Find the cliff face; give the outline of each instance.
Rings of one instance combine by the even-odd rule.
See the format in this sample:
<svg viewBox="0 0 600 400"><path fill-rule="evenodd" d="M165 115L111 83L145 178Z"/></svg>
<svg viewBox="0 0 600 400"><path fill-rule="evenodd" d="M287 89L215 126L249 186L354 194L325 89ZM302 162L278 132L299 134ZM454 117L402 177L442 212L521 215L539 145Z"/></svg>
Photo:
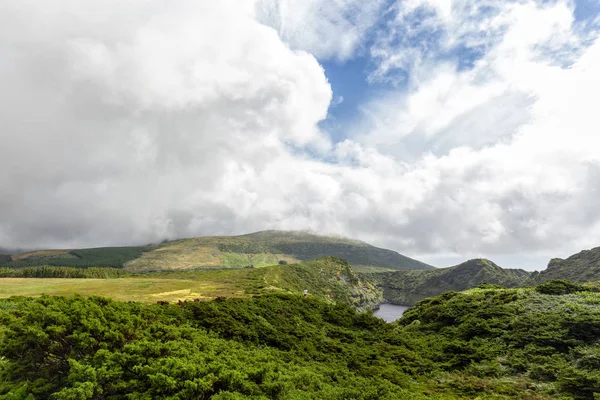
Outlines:
<svg viewBox="0 0 600 400"><path fill-rule="evenodd" d="M347 261L334 257L325 257L317 260L300 264L283 265L264 268L259 270L265 274L264 278L267 285L271 290L283 290L298 293L308 290L309 295L321 298L326 301L334 301L350 305L360 310L376 309L384 300L382 289L378 288L374 282L354 272Z"/></svg>
<svg viewBox="0 0 600 400"><path fill-rule="evenodd" d="M531 274L525 270L505 269L488 260L482 259L474 259L453 267L427 271L401 271L386 273L370 274L372 281L383 290L383 296L385 300L393 304L406 305L410 306L425 298L435 296L450 290L461 291L476 287L482 283L486 283L510 287L515 287L523 285L528 281Z"/></svg>

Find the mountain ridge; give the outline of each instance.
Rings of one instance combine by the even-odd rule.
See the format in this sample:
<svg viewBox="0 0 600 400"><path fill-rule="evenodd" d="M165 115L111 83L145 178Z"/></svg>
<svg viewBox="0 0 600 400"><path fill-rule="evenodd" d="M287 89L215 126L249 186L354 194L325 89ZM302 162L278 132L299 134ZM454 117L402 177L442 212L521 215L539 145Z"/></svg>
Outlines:
<svg viewBox="0 0 600 400"><path fill-rule="evenodd" d="M439 295L447 291L461 291L474 288L484 283L509 287L515 287L522 286L529 281L531 273L523 270L502 268L490 260L480 258L469 260L455 266L433 270L385 272L368 274L382 291L384 299L393 304L412 306L422 299Z"/></svg>
<svg viewBox="0 0 600 400"><path fill-rule="evenodd" d="M285 231L265 230L237 236L209 236L171 240L156 245L124 247L111 247L84 249L43 250L11 255L0 261L0 266L25 267L47 265L89 267L112 267L123 268L131 272L146 272L150 271L207 268L228 268L261 267L283 263L295 263L304 262L328 256L332 256L348 260L355 270L364 272L370 271L419 269L433 269L433 266L403 255L395 251L374 246L362 241L336 236L319 235L306 231Z"/></svg>
<svg viewBox="0 0 600 400"><path fill-rule="evenodd" d="M560 258L554 258L549 261L547 268L532 276L531 284L537 284L547 282L556 279L566 279L578 283L596 281L600 280L600 247L596 247L588 250L583 250L564 259Z"/></svg>

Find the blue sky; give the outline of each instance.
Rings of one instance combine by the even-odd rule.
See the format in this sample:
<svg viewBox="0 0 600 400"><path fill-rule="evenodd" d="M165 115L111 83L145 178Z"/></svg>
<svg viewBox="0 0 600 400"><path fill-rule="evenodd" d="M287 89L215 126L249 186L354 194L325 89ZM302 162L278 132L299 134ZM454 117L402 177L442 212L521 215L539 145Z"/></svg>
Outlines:
<svg viewBox="0 0 600 400"><path fill-rule="evenodd" d="M363 120L362 107L372 99L390 93L402 92L409 83L412 72L410 68L400 68L387 71L384 79L370 79L380 60L370 54L370 48L374 46L378 36L389 31L389 26L399 11L394 8L395 1L386 1L381 7L382 11L375 22L365 33L361 44L350 58L341 60L335 56L317 57L331 86L333 93L333 100L326 120L319 125L337 142L345 139L357 121ZM423 53L439 62L451 62L458 71L465 71L473 68L475 62L485 56L487 49L485 43L473 46L463 43L444 51L439 48L439 43L443 30L438 27L434 29L426 29L414 35L395 34L390 44L399 52L408 49L418 48L423 49ZM573 14L576 28L587 32L597 30L600 25L600 0L577 0L572 3L574 7ZM419 26L432 15L432 10L422 6L408 20L408 25ZM480 15L492 14L494 10L483 7ZM555 1L544 1L551 4ZM490 32L482 32L483 36Z"/></svg>

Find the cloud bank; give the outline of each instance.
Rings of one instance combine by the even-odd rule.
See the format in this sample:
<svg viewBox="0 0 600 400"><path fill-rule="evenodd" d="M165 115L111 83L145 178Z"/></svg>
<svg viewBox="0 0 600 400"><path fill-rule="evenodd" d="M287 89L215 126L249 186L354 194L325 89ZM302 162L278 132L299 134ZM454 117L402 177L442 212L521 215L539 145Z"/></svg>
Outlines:
<svg viewBox="0 0 600 400"><path fill-rule="evenodd" d="M600 205L597 201L600 184L600 140L596 120L600 49L594 18L577 22L572 2L496 2L412 0L395 3L343 1L226 1L207 3L184 0L168 7L163 1L50 0L45 3L7 0L0 11L0 245L5 248L94 246L153 242L169 237L243 233L263 229L306 229L353 236L443 265L476 255L505 260L513 267L543 268L542 260L600 244ZM368 79L389 85L387 93L366 101L346 139L336 143L318 126L336 102L319 61L325 59L347 60L367 52L374 66Z"/></svg>

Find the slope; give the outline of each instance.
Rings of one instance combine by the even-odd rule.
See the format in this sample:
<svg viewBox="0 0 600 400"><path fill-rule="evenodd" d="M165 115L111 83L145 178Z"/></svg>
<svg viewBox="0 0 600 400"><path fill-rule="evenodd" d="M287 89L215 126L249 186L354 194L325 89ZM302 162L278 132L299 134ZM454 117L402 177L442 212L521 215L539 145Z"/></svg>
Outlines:
<svg viewBox="0 0 600 400"><path fill-rule="evenodd" d="M126 247L111 247L87 249L42 250L10 255L0 255L0 267L20 268L47 265L57 266L90 267L109 267L124 268L131 272L217 268L246 268L263 267L271 265L303 262L327 256L334 256L348 260L358 271L371 271L429 269L433 267L390 250L375 247L364 242L338 237L325 236L296 231L263 231L245 235L204 237L170 241L157 245Z"/></svg>
<svg viewBox="0 0 600 400"><path fill-rule="evenodd" d="M62 267L31 267L15 270L0 268L0 298L16 295L31 296L38 296L43 293L52 295L69 296L74 294L107 296L116 300L150 302L164 301L169 302L192 299L209 300L218 297L246 297L274 291L301 294L307 289L310 296L329 302L338 302L354 306L359 309L372 309L383 301L381 290L377 289L373 283L356 274L346 261L332 257L327 257L301 264L278 265L257 269L236 269L177 271L166 271L155 273L131 274L119 269L88 268L84 270ZM108 278L98 279L104 276Z"/></svg>
<svg viewBox="0 0 600 400"><path fill-rule="evenodd" d="M600 246L589 250L585 250L580 252L565 259L555 258L550 261L546 270L541 271L539 274L534 274L530 283L535 284L545 282L556 279L565 279L577 282L581 282L596 281L600 280Z"/></svg>
<svg viewBox="0 0 600 400"><path fill-rule="evenodd" d="M127 262L139 257L145 252L154 249L154 246L139 246L135 247L112 247L81 249L56 249L32 251L18 254L6 255L0 255L0 267L24 268L48 265L53 266L64 266L84 268L93 267L105 267L122 268Z"/></svg>
<svg viewBox="0 0 600 400"><path fill-rule="evenodd" d="M481 259L474 259L452 267L426 271L401 271L371 274L369 275L377 285L383 289L383 296L389 303L404 305L412 305L425 298L435 296L450 290L459 291L477 287L480 283L486 283L500 285L507 287L515 287L525 284L531 275L528 271L514 269L504 269L489 260Z"/></svg>
<svg viewBox="0 0 600 400"><path fill-rule="evenodd" d="M429 265L402 255L394 251L378 248L363 242L339 237L323 236L305 232L291 231L263 231L239 236L227 236L205 237L177 240L162 244L152 251L144 253L139 258L127 263L126 269L133 272L180 269L209 268L228 268L261 267L282 263L304 262L326 256L334 256L348 260L355 270L360 271L427 269L434 268Z"/></svg>

